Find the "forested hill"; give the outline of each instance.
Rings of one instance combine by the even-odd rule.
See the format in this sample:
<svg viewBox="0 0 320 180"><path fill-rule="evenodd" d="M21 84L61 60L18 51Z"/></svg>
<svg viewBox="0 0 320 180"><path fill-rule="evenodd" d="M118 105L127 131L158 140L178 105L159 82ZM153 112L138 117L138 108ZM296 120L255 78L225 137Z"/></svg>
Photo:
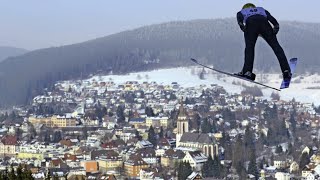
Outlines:
<svg viewBox="0 0 320 180"><path fill-rule="evenodd" d="M4 60L9 57L22 55L23 54L27 52L27 50L20 48L11 47L5 46L0 46L0 62Z"/></svg>
<svg viewBox="0 0 320 180"><path fill-rule="evenodd" d="M54 81L75 78L86 77L90 74L95 73L103 73L111 71L116 74L158 68L190 65L191 63L187 60L191 57L199 58L202 62L214 65L219 68L229 71L239 71L243 62L243 55L244 47L243 36L234 19L218 19L216 20L197 20L181 22L173 22L148 26L81 43L66 46L43 49L30 52L21 56L9 58L0 63L0 105L5 106L27 103L32 96L37 94L45 87L51 87ZM316 71L320 68L320 63L319 59L320 55L319 47L320 43L320 25L318 24L291 22L282 22L280 28L280 41L286 51L288 57L299 57L300 61L298 67L298 71L302 72L311 71ZM278 63L270 48L260 40L256 47L256 58L255 67L262 71L280 71Z"/></svg>

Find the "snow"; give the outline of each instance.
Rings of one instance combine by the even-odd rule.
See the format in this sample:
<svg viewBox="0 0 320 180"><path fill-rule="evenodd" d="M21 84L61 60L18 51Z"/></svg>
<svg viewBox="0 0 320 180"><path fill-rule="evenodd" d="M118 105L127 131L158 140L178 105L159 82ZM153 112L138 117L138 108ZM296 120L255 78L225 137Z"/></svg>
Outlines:
<svg viewBox="0 0 320 180"><path fill-rule="evenodd" d="M212 84L216 84L220 86L227 87L231 93L240 93L243 88L239 88L239 86L230 84L229 82L225 82L221 80L217 80L216 78L208 78L204 80L200 80L198 75L191 75L191 68L172 68L170 69L165 69L143 72L131 73L127 75L118 75L98 76L100 77L95 76L89 79L89 81L108 81L112 80L116 84L120 84L124 83L128 81L136 81L140 83L147 82L156 82L157 84L170 85L175 82L184 88L204 85L209 86ZM137 79L138 75L140 75L141 79ZM148 78L145 77L148 76Z"/></svg>
<svg viewBox="0 0 320 180"><path fill-rule="evenodd" d="M204 86L208 87L212 84L216 84L223 87L230 94L237 94L241 92L244 88L241 84L249 86L256 86L255 84L241 80L236 78L223 75L215 73L211 71L206 70L207 73L204 80L200 80L198 74L202 68L196 67L182 67L180 68L176 68L156 70L146 72L142 72L132 73L125 75L115 75L99 76L95 76L89 79L90 82L95 81L106 81L104 82L112 81L116 84L122 84L128 81L136 81L140 83L147 82L156 82L157 84L170 85L174 82L177 82L180 86L185 88L189 87ZM296 101L306 103L313 103L316 105L320 105L320 75L315 74L313 75L306 75L294 77L290 86L290 88L282 90L279 94L281 99L288 101L293 99L294 97ZM256 81L261 82L273 87L279 88L282 80L280 74L269 74L265 75L257 74L257 77ZM271 89L261 87L265 98L270 99L271 92L278 92ZM261 76L266 76L266 82L262 81ZM196 73L192 74L193 70ZM234 84L234 82L238 83L240 84ZM300 83L297 81L301 81Z"/></svg>

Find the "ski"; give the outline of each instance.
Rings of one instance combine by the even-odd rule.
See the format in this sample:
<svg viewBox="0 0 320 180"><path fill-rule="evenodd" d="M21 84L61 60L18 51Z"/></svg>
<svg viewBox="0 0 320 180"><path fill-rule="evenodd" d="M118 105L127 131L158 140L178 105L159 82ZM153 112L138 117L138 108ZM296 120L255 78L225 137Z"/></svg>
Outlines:
<svg viewBox="0 0 320 180"><path fill-rule="evenodd" d="M293 58L289 60L289 64L291 71L292 75L294 74L296 67L298 59L297 58ZM291 76L291 79L286 81L283 80L281 84L280 89L290 88L289 87L290 83L292 78Z"/></svg>
<svg viewBox="0 0 320 180"><path fill-rule="evenodd" d="M230 76L243 80L249 82L262 86L268 88L278 91L282 91L281 90L267 85L257 82L251 80L235 75L231 73L226 72L213 68L210 67L198 62L196 59L192 58L191 57L191 61L201 66L206 68L217 72L220 73Z"/></svg>

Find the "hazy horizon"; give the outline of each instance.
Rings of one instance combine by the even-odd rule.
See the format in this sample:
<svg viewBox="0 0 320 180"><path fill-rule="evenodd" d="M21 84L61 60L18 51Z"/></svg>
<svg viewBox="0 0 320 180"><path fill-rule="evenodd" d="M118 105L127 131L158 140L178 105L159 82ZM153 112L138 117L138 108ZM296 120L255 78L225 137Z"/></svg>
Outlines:
<svg viewBox="0 0 320 180"><path fill-rule="evenodd" d="M85 41L136 28L143 26L174 21L201 19L234 18L236 14L247 1L242 0L235 2L222 2L218 0L183 0L173 0L150 1L146 0L132 1L121 0L109 2L105 1L99 1L71 0L67 1L59 0L52 1L30 0L23 2L15 0L11 1L3 1L1 5L2 15L0 19L2 23L2 27L0 35L0 46L10 46L32 50L42 48L71 44ZM295 21L320 23L320 14L315 14L320 4L320 2L313 0L308 1L308 7L302 8L306 3L301 1L283 0L280 2L276 0L268 0L268 2L262 2L258 0L251 0L258 6L262 6L269 10L279 21Z"/></svg>

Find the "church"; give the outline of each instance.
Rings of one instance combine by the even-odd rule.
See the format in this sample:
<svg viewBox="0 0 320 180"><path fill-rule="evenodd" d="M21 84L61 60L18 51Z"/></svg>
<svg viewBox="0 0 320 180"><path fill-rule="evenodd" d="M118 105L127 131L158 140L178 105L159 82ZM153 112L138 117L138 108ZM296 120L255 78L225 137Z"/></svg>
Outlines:
<svg viewBox="0 0 320 180"><path fill-rule="evenodd" d="M218 144L215 138L214 137L210 137L209 134L201 133L195 133L189 132L189 124L186 111L185 110L183 106L182 101L181 104L179 108L179 112L177 122L176 146L178 148L187 151L195 151L199 150L203 152L208 158L210 154L212 158L213 158L218 155Z"/></svg>

